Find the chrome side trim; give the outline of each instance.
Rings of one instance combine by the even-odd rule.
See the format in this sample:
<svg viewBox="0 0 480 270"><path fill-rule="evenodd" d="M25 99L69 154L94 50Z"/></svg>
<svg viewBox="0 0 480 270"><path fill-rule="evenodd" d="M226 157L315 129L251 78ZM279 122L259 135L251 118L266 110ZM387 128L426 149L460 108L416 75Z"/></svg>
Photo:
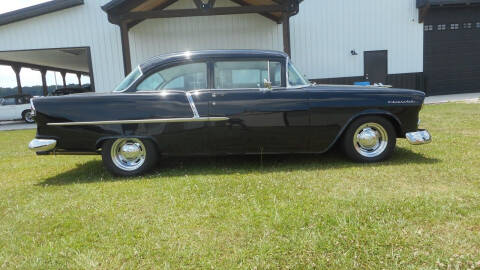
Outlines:
<svg viewBox="0 0 480 270"><path fill-rule="evenodd" d="M35 139L31 141L28 146L30 150L37 152L44 152L53 150L56 147L57 141L53 139Z"/></svg>
<svg viewBox="0 0 480 270"><path fill-rule="evenodd" d="M186 96L189 103L191 107L194 117L195 118L200 118L199 114L196 107L191 94L190 92L186 92Z"/></svg>
<svg viewBox="0 0 480 270"><path fill-rule="evenodd" d="M211 122L226 121L230 119L227 117L200 117L196 118L194 117L192 118L175 118L153 119L129 120L124 120L102 121L80 122L71 122L51 123L47 123L48 126L75 126L96 125L103 125L126 124L138 124L161 123L171 123L194 122Z"/></svg>
<svg viewBox="0 0 480 270"><path fill-rule="evenodd" d="M410 144L415 145L427 144L431 142L432 141L432 137L430 133L426 130L420 130L416 132L414 132L406 133L406 138Z"/></svg>

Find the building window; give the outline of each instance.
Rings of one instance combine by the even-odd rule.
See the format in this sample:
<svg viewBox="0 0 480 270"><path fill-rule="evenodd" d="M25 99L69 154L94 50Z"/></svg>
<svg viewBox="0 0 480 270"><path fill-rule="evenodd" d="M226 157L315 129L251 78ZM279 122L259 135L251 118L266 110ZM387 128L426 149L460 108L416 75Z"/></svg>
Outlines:
<svg viewBox="0 0 480 270"><path fill-rule="evenodd" d="M433 25L425 25L424 27L424 31L433 31Z"/></svg>
<svg viewBox="0 0 480 270"><path fill-rule="evenodd" d="M471 29L472 27L472 23L464 23L463 26L464 29Z"/></svg>
<svg viewBox="0 0 480 270"><path fill-rule="evenodd" d="M480 22L477 22L476 24L476 28L480 28Z"/></svg>
<svg viewBox="0 0 480 270"><path fill-rule="evenodd" d="M459 28L459 24L451 24L450 27L451 30L458 30Z"/></svg>
<svg viewBox="0 0 480 270"><path fill-rule="evenodd" d="M437 25L437 30L441 31L446 30L446 25L444 24L439 24L441 25Z"/></svg>

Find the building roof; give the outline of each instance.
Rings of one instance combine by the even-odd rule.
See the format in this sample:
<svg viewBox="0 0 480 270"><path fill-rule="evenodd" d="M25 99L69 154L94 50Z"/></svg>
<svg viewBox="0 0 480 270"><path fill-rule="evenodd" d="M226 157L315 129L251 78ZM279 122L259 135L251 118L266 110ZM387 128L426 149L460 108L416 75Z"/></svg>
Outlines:
<svg viewBox="0 0 480 270"><path fill-rule="evenodd" d="M31 18L39 16L61 10L84 4L84 0L53 0L44 3L13 11L6 13L0 15L0 26Z"/></svg>
<svg viewBox="0 0 480 270"><path fill-rule="evenodd" d="M199 51L177 52L175 53L165 54L154 57L148 60L139 66L143 72L147 72L151 69L163 64L180 61L187 60L191 60L207 58L235 58L239 59L252 58L287 58L288 56L286 53L278 51L264 50L203 50Z"/></svg>
<svg viewBox="0 0 480 270"><path fill-rule="evenodd" d="M480 4L480 0L417 0L417 8L422 8L426 6L440 6L459 5L479 4Z"/></svg>

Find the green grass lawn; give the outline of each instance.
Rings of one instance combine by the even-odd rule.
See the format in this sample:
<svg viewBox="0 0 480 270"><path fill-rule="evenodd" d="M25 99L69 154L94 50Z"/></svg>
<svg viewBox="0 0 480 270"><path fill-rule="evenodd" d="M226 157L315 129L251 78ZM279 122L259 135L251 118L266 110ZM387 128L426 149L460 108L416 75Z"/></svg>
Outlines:
<svg viewBox="0 0 480 270"><path fill-rule="evenodd" d="M27 144L34 136L34 131L0 132L0 268L44 269L59 268L90 269L177 268L314 269L480 269L480 104L445 104L425 106L421 114L422 126L428 128L434 137L432 145L411 146L404 140L399 140L396 152L390 161L377 164L358 164L347 162L337 150L325 155L305 155L262 157L241 157L162 160L155 172L140 178L114 178L103 169L100 156L76 156L38 157L27 150Z"/></svg>

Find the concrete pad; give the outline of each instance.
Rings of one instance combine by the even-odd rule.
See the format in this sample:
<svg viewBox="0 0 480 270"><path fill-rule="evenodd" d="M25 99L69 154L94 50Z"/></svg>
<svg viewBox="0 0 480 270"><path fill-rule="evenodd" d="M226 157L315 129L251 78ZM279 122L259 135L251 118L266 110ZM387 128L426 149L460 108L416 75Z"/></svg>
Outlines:
<svg viewBox="0 0 480 270"><path fill-rule="evenodd" d="M471 100L475 101L479 101L480 99L480 93L468 93L464 94L461 94L443 95L426 97L425 102L425 104L429 104L444 103L448 102L465 101L471 101Z"/></svg>

